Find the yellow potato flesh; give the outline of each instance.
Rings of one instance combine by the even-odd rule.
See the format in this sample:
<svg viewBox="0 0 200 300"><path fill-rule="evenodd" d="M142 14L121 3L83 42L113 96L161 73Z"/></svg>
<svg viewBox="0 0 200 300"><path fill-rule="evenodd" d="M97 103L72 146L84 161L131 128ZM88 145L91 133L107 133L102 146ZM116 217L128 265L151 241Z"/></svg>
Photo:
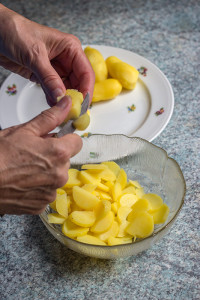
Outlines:
<svg viewBox="0 0 200 300"><path fill-rule="evenodd" d="M111 77L114 78L118 79L124 88L127 89L131 90L135 88L136 83L138 79L139 73L137 69L136 69L132 66L124 62L112 57L112 59L107 58L106 61L108 71Z"/></svg>
<svg viewBox="0 0 200 300"><path fill-rule="evenodd" d="M67 116L64 122L66 122L73 119L74 120L78 118L80 114L81 110L81 105L83 101L83 97L82 93L76 90L72 89L67 89L65 95L69 95L71 97L72 103L70 111Z"/></svg>
<svg viewBox="0 0 200 300"><path fill-rule="evenodd" d="M111 202L107 200L102 200L104 201L100 201L94 210L95 214L97 219L99 219L105 216L106 214L107 216L107 213L111 211Z"/></svg>
<svg viewBox="0 0 200 300"><path fill-rule="evenodd" d="M111 246L125 244L132 243L132 238L127 238L121 237L123 238L112 237L112 236L108 238L108 245Z"/></svg>
<svg viewBox="0 0 200 300"><path fill-rule="evenodd" d="M143 199L139 199L132 207L132 209L130 213L128 215L127 219L130 223L134 218L135 213L142 211L148 211L150 207L150 205L148 201L149 200Z"/></svg>
<svg viewBox="0 0 200 300"><path fill-rule="evenodd" d="M66 218L61 215L57 213L52 213L48 214L48 221L49 223L58 224L63 224L65 222Z"/></svg>
<svg viewBox="0 0 200 300"><path fill-rule="evenodd" d="M75 120L73 122L73 126L78 130L82 131L84 130L89 126L90 122L90 116L87 111L86 113L80 116Z"/></svg>
<svg viewBox="0 0 200 300"><path fill-rule="evenodd" d="M73 196L74 200L79 207L84 209L87 210L91 210L95 208L100 201L98 198L91 193L87 191L80 187L76 186L74 186L73 189Z"/></svg>
<svg viewBox="0 0 200 300"><path fill-rule="evenodd" d="M111 226L114 220L114 216L112 211L109 211L105 216L100 219L92 226L90 230L91 230L91 232L97 233L101 233L107 231Z"/></svg>
<svg viewBox="0 0 200 300"><path fill-rule="evenodd" d="M66 193L61 195L59 194L57 194L56 201L56 211L61 215L66 218L68 217L68 202L67 195Z"/></svg>
<svg viewBox="0 0 200 300"><path fill-rule="evenodd" d="M120 198L119 200L120 206L132 207L138 200L137 196L132 194L123 194Z"/></svg>
<svg viewBox="0 0 200 300"><path fill-rule="evenodd" d="M118 175L120 170L120 166L116 163L112 161L107 161L109 162L104 162L100 165L105 165L114 173L117 178Z"/></svg>
<svg viewBox="0 0 200 300"><path fill-rule="evenodd" d="M80 179L82 183L87 184L99 185L97 184L100 183L100 178L99 176L95 176L95 174L90 174L89 172L85 171L80 171L79 174L79 179Z"/></svg>
<svg viewBox="0 0 200 300"><path fill-rule="evenodd" d="M78 179L79 171L76 169L71 169L73 168L69 169L68 174L68 180L64 186L63 185L63 189L65 189L65 190L74 187L72 186L77 186L75 185L79 186L81 185L81 181Z"/></svg>
<svg viewBox="0 0 200 300"><path fill-rule="evenodd" d="M75 224L79 226L85 227L89 227L93 225L96 219L95 214L93 211L73 211L70 215L69 217L71 221Z"/></svg>
<svg viewBox="0 0 200 300"><path fill-rule="evenodd" d="M85 54L90 62L95 74L95 82L98 82L106 79L108 75L107 65L106 64L104 58L100 52L98 50L88 46L84 50Z"/></svg>
<svg viewBox="0 0 200 300"><path fill-rule="evenodd" d="M126 237L128 235L126 231L127 226L131 223L125 220L119 225L119 231L117 237ZM130 238L132 237L130 236L129 236Z"/></svg>
<svg viewBox="0 0 200 300"><path fill-rule="evenodd" d="M110 236L115 237L117 236L119 231L119 227L118 222L114 221L113 222L109 230L98 235L98 238L103 241L105 241L103 242L107 241Z"/></svg>
<svg viewBox="0 0 200 300"><path fill-rule="evenodd" d="M125 170L121 168L116 180L116 182L118 182L121 186L122 191L126 186L127 184L127 175L125 171L123 171Z"/></svg>
<svg viewBox="0 0 200 300"><path fill-rule="evenodd" d="M126 232L129 234L134 237L140 238L144 238L152 234L154 229L154 225L153 218L150 214L144 211L142 212L136 212L132 220L128 226L127 225Z"/></svg>
<svg viewBox="0 0 200 300"><path fill-rule="evenodd" d="M146 194L145 193L142 197L142 199L144 199L148 200L148 201L150 204L150 210L153 211L158 209L162 206L163 202L162 198L156 194L150 193Z"/></svg>
<svg viewBox="0 0 200 300"><path fill-rule="evenodd" d="M118 199L121 195L122 191L121 184L118 182L116 182L112 188L112 192L113 200L115 201L119 200Z"/></svg>
<svg viewBox="0 0 200 300"><path fill-rule="evenodd" d="M119 208L117 212L117 218L120 223L124 223L122 222L126 221L127 217L132 210L130 207L122 206L120 207Z"/></svg>
<svg viewBox="0 0 200 300"><path fill-rule="evenodd" d="M89 228L83 227L78 226L76 225L68 219L63 223L62 228L62 230L63 234L71 238L73 238L85 235L89 230Z"/></svg>
<svg viewBox="0 0 200 300"><path fill-rule="evenodd" d="M110 78L100 82L96 82L94 86L93 96L92 101L93 103L96 102L114 99L116 96L120 94L122 90L122 86L120 82L116 79Z"/></svg>
<svg viewBox="0 0 200 300"><path fill-rule="evenodd" d="M98 237L92 236L88 234L86 234L86 235L78 237L77 236L77 241L88 244L99 245L106 246L106 243L105 243L100 239Z"/></svg>
<svg viewBox="0 0 200 300"><path fill-rule="evenodd" d="M81 171L74 169L69 169L69 177L68 181L64 187L57 189L56 199L49 205L55 212L48 214L49 223L62 225L62 232L69 237L77 240L81 242L102 245L114 245L128 243L139 238L144 238L152 234L154 228L154 224L160 224L165 222L169 214L169 208L157 194L149 193L145 194L139 182L131 180L127 180L127 176L124 170L118 166L115 162L106 162L99 164L91 164L83 165Z"/></svg>
<svg viewBox="0 0 200 300"><path fill-rule="evenodd" d="M169 207L164 203L159 209L152 212L149 212L152 216L154 220L154 224L158 224L165 223L168 217L169 213Z"/></svg>

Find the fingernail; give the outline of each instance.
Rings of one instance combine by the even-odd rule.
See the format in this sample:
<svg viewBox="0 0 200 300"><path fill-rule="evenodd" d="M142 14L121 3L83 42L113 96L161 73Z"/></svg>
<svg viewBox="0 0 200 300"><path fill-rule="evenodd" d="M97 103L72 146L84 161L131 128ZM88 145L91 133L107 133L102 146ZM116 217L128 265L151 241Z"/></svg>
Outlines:
<svg viewBox="0 0 200 300"><path fill-rule="evenodd" d="M64 96L64 92L59 88L56 88L52 93L53 98L55 102L57 102L57 98L60 97Z"/></svg>
<svg viewBox="0 0 200 300"><path fill-rule="evenodd" d="M63 109L64 109L69 105L71 98L68 96L64 96L61 98L62 99L58 101L56 105L57 106Z"/></svg>

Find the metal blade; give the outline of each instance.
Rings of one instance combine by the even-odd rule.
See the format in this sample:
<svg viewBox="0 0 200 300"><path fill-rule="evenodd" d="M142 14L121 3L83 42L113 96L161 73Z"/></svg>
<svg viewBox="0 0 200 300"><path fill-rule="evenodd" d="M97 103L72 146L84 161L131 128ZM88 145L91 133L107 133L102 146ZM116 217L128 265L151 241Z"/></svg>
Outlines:
<svg viewBox="0 0 200 300"><path fill-rule="evenodd" d="M54 135L58 137L58 138L70 133L73 133L75 131L75 127L73 125L73 121L75 120L69 120L61 129L59 132ZM84 114L87 110L89 105L89 93L87 93L85 98L82 103L81 107L81 111L80 116Z"/></svg>

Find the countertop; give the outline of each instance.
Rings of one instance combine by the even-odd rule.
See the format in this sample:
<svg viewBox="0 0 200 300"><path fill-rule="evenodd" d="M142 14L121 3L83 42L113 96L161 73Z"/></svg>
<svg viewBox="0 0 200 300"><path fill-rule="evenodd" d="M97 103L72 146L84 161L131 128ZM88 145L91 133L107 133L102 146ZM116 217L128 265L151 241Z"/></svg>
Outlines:
<svg viewBox="0 0 200 300"><path fill-rule="evenodd" d="M199 174L200 158L200 48L200 2L196 0L137 1L129 0L71 1L51 0L45 1L7 0L1 2L8 7L35 21L75 35L80 39L83 44L95 44L112 46L127 49L145 57L158 66L168 78L174 91L175 103L173 114L169 123L162 133L152 142L165 149L171 157L177 160L185 177L187 188L185 203L175 223L169 233L163 239L150 249L136 256L112 261L84 257L64 247L50 235L38 216L4 216L0 221L0 298L4 300L35 299L40 300L103 299L128 299L183 300L200 299L200 224L199 220L200 212ZM0 85L10 73L0 68Z"/></svg>

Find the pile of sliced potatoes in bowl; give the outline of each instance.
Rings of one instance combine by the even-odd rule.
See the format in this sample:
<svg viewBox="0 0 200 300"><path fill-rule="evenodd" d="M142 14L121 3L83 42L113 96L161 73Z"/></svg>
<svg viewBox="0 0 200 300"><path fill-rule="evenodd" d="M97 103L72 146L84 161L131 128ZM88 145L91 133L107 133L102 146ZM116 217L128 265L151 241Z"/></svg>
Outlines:
<svg viewBox="0 0 200 300"><path fill-rule="evenodd" d="M185 181L179 166L176 161L168 157L164 150L142 139L120 135L93 135L83 139L83 147L80 153L73 158L68 174L69 178L66 184L61 188L57 189L57 196L54 202L50 204L40 216L44 224L54 237L69 248L84 255L104 259L115 259L135 255L149 248L164 235L168 232L175 220L184 202L185 188Z"/></svg>

